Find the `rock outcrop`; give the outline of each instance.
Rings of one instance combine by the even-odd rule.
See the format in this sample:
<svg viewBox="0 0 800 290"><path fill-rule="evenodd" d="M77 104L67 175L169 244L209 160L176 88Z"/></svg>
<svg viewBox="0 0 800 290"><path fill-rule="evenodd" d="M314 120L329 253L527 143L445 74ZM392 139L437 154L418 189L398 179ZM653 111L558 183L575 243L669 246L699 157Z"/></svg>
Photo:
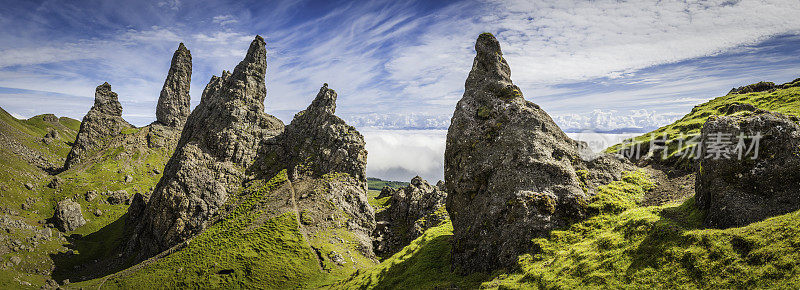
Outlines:
<svg viewBox="0 0 800 290"><path fill-rule="evenodd" d="M132 126L121 117L122 113L122 107L118 99L117 94L111 91L111 87L108 83L104 83L96 88L94 105L83 119L74 144L68 155L63 169L68 169L82 162L87 155L98 149L111 138L120 134L123 130Z"/></svg>
<svg viewBox="0 0 800 290"><path fill-rule="evenodd" d="M356 244L361 255L370 258L374 257L370 235L375 227L374 211L369 204L366 193L366 161L367 153L363 136L354 128L335 115L337 93L325 84L310 105L304 110L298 113L280 136L264 140L257 167L262 174L270 175L277 170L286 169L292 193L296 198L294 202L302 213L298 218L305 223L302 230L310 236L329 235L332 228L341 228L350 233L345 236L336 234L338 240L344 239ZM322 249L313 248L321 253Z"/></svg>
<svg viewBox="0 0 800 290"><path fill-rule="evenodd" d="M166 126L181 128L190 114L190 97L189 93L192 73L192 59L190 51L185 47L183 43L180 43L178 48L175 52L172 59L170 68L159 98L156 111L157 122Z"/></svg>
<svg viewBox="0 0 800 290"><path fill-rule="evenodd" d="M722 228L741 226L773 216L780 215L800 209L800 129L796 118L752 108L752 113L743 112L732 116L710 117L703 126L701 138L701 166L696 178L696 200L698 207L706 212L705 223L709 227Z"/></svg>
<svg viewBox="0 0 800 290"><path fill-rule="evenodd" d="M585 143L571 140L538 105L525 100L519 88L511 82L510 69L502 54L499 43L492 34L484 33L479 36L475 48L477 54L465 85L465 93L457 105L448 131L445 155L445 181L447 196L447 210L452 220L454 229L452 259L455 269L461 272L488 271L516 265L518 255L531 251L531 239L545 235L553 229L565 226L584 216L587 202L596 186L621 178L622 170L628 165L612 156L591 154Z"/></svg>
<svg viewBox="0 0 800 290"><path fill-rule="evenodd" d="M767 91L776 89L778 87L772 82L762 82L764 81L752 84L749 85L731 89L728 94L745 94L749 93Z"/></svg>
<svg viewBox="0 0 800 290"><path fill-rule="evenodd" d="M348 125L341 119L335 115L337 93L324 84L316 97L306 110L297 113L291 123L286 127L283 140L285 149L288 154L289 176L293 178L304 175L318 178L325 174L335 172L348 174L356 180L363 182L362 186L366 187L366 161L367 155L363 136L353 127Z"/></svg>
<svg viewBox="0 0 800 290"><path fill-rule="evenodd" d="M260 143L281 133L284 126L280 120L264 113L266 58L265 41L258 35L250 46L246 56L231 73L224 72L222 77L213 77L203 93L200 103L188 117L174 154L167 163L164 172L138 222L126 226L135 228L126 249L127 253L141 258L145 258L184 241L206 228L220 212L221 208L232 194L239 189L246 178L245 174L256 158Z"/></svg>
<svg viewBox="0 0 800 290"><path fill-rule="evenodd" d="M447 214L444 209L447 193L439 186L433 186L417 175L408 186L396 189L384 188L381 194L390 196L384 209L376 214L377 227L373 234L373 245L375 253L379 256L386 257L393 255L421 235L429 228L437 226L447 219Z"/></svg>
<svg viewBox="0 0 800 290"><path fill-rule="evenodd" d="M64 231L71 231L76 229L86 224L86 222L82 215L81 205L71 199L67 199L57 203L55 210L54 220L55 220L57 226Z"/></svg>

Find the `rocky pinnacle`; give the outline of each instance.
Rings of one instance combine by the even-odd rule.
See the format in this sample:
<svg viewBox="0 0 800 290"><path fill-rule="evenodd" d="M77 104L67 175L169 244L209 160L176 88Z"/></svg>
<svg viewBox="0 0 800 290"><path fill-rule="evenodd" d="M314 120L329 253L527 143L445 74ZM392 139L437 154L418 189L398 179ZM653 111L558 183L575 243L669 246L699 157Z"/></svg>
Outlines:
<svg viewBox="0 0 800 290"><path fill-rule="evenodd" d="M94 105L83 119L74 144L66 159L64 169L68 169L79 163L81 163L88 153L98 149L105 142L111 137L118 135L125 128L129 128L132 126L122 118L122 107L119 101L116 93L111 90L111 86L106 82L96 88Z"/></svg>
<svg viewBox="0 0 800 290"><path fill-rule="evenodd" d="M584 216L585 206L596 182L603 183L620 177L621 162L607 156L599 156L590 160L582 160L585 144L571 140L539 106L524 99L521 90L512 83L510 67L503 57L499 42L492 34L484 33L479 36L475 45L476 57L466 82L464 95L457 105L447 135L445 155L445 185L448 192L446 206L454 227L452 259L455 269L461 272L491 271L515 266L518 256L531 250L531 239L545 235L552 229L564 226ZM575 172L579 170L587 173L580 178Z"/></svg>
<svg viewBox="0 0 800 290"><path fill-rule="evenodd" d="M288 160L290 177L295 178L302 175L317 177L333 172L346 173L366 186L366 161L367 153L363 136L353 127L348 125L341 119L335 115L337 93L324 84L320 89L316 97L306 110L297 113L292 121L286 128L284 142L285 149L289 154Z"/></svg>
<svg viewBox="0 0 800 290"><path fill-rule="evenodd" d="M192 71L192 59L190 51L181 43L175 52L172 59L170 68L162 89L157 106L156 113L157 121L165 126L178 127L182 127L190 113L190 98L189 94Z"/></svg>
<svg viewBox="0 0 800 290"><path fill-rule="evenodd" d="M206 228L217 216L229 197L240 188L263 140L274 137L281 133L284 126L280 120L264 113L266 58L265 41L258 35L252 42L244 59L239 63L231 74L223 73L222 77L213 77L206 89L197 108L189 115L174 154L167 163L163 175L146 205L140 203L139 208L133 208L128 211L141 215L141 219L135 224L126 225L126 233L130 238L125 252L137 259L144 259L190 238Z"/></svg>

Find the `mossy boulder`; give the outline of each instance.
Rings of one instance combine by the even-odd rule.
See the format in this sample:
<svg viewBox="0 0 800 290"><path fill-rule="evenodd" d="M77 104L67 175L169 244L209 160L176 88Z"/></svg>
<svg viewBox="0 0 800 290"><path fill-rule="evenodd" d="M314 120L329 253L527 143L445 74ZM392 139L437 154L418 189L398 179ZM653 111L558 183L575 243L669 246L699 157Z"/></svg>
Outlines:
<svg viewBox="0 0 800 290"><path fill-rule="evenodd" d="M705 222L707 226L722 228L740 226L800 209L800 126L786 115L763 111L750 115L738 115L709 118L702 129L701 166L696 178L696 193L697 205L706 212Z"/></svg>

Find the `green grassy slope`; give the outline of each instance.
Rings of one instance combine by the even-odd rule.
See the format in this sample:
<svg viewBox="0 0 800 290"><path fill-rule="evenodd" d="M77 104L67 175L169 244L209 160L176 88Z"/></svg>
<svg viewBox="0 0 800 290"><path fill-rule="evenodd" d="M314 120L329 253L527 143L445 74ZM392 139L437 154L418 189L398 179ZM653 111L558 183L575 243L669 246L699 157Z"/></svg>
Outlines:
<svg viewBox="0 0 800 290"><path fill-rule="evenodd" d="M676 140L682 137L690 138L699 134L702 127L708 117L728 115L727 107L735 103L752 105L757 108L800 117L800 78L792 83L783 84L782 88L771 91L766 91L743 94L730 94L717 98L693 108L691 112L673 123L646 134L634 138L630 144L618 144L608 148L605 152L619 152L627 146L640 146L642 154L646 153L650 147L651 141L662 139L666 136L668 150L665 163L680 169L691 170L692 164L691 159L683 158L676 153L683 152L687 149L686 141L682 144ZM663 157L659 154L658 158Z"/></svg>
<svg viewBox="0 0 800 290"><path fill-rule="evenodd" d="M624 179L602 187L590 205L598 214L565 229L551 232L548 237L536 239L530 253L520 256L518 269L487 274L474 274L470 276L458 276L451 271L449 260L452 225L448 223L431 229L403 250L369 271L354 275L336 285L336 288L379 288L424 289L453 287L470 288L479 287L525 289L537 288L562 289L593 287L602 288L765 288L780 287L795 288L799 286L800 258L800 211L766 220L743 227L719 230L701 228L702 213L696 210L693 198L681 204L647 207L640 207L635 204L654 184L643 172L627 174Z"/></svg>
<svg viewBox="0 0 800 290"><path fill-rule="evenodd" d="M257 181L242 190L231 203L237 205L225 218L216 223L191 240L188 245L165 257L146 262L130 269L110 276L74 284L77 287L94 288L100 286L104 288L143 289L152 288L241 288L264 289L316 288L328 285L350 275L354 272L374 266L374 261L358 253L358 244L344 224L348 218L340 219L336 217L341 209L333 208L323 214L342 226L326 226L320 221L314 222L302 221L309 218L302 211L299 223L291 207L292 201L287 188L291 187L301 195L307 190L319 192L320 187L314 187L326 182L335 182L336 176L326 176L321 179L288 183L285 169L267 182ZM340 253L344 262L339 264L332 260L330 252ZM307 198L296 202L302 204L312 202ZM327 205L324 201L318 204Z"/></svg>
<svg viewBox="0 0 800 290"><path fill-rule="evenodd" d="M80 122L66 117L57 118L55 123L44 121L45 115L36 116L26 120L18 120L0 108L0 158L0 189L4 190L0 198L0 212L9 215L12 220L20 220L33 229L14 230L5 241L11 244L20 243L25 246L18 251L0 255L0 263L10 261L12 257L21 257L24 262L9 267L0 266L0 286L19 287L29 283L36 289L52 277L60 282L64 279L76 280L85 275L82 265L88 264L108 254L121 234L122 223L118 221L126 211L128 204L109 204L107 191L125 190L130 195L139 192L148 192L157 182L167 160L171 153L171 149L124 145L145 142L144 129L132 129L117 140L108 143L112 146L97 151L98 157L92 162L58 174L62 182L57 188L47 187L54 177L42 168L42 164L58 167L62 165L75 139ZM33 238L53 215L55 203L69 197L81 204L82 212L87 224L73 231L61 234L53 228L51 238L43 239ZM53 127L58 133L59 138L47 145L41 138ZM97 191L97 197L90 201L85 197L88 191ZM126 175L132 175L133 181L124 181ZM25 183L32 187L28 190Z"/></svg>
<svg viewBox="0 0 800 290"><path fill-rule="evenodd" d="M388 181L376 178L367 178L368 185L368 189L372 191L378 191L382 190L383 187L387 186L391 188L398 188L406 186L410 183L409 182L395 181Z"/></svg>
<svg viewBox="0 0 800 290"><path fill-rule="evenodd" d="M383 209L389 197L385 197L381 199L376 199L382 189L386 186L393 188L398 188L407 186L411 183L407 182L395 181L388 181L376 178L367 178L368 186L368 195L371 206L377 210Z"/></svg>

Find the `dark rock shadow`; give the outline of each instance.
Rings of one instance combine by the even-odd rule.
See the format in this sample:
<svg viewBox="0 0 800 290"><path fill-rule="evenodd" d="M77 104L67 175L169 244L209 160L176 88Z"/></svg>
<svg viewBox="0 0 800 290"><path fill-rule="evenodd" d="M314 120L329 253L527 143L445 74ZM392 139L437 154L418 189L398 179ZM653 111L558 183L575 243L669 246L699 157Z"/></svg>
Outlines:
<svg viewBox="0 0 800 290"><path fill-rule="evenodd" d="M97 231L85 236L74 234L67 238L68 245L65 246L69 249L67 252L61 252L49 255L55 265L51 277L56 281L60 282L69 279L70 282L76 282L94 279L114 273L122 269L122 265L121 260L118 256L124 229L125 221L127 214L123 214L120 218Z"/></svg>

